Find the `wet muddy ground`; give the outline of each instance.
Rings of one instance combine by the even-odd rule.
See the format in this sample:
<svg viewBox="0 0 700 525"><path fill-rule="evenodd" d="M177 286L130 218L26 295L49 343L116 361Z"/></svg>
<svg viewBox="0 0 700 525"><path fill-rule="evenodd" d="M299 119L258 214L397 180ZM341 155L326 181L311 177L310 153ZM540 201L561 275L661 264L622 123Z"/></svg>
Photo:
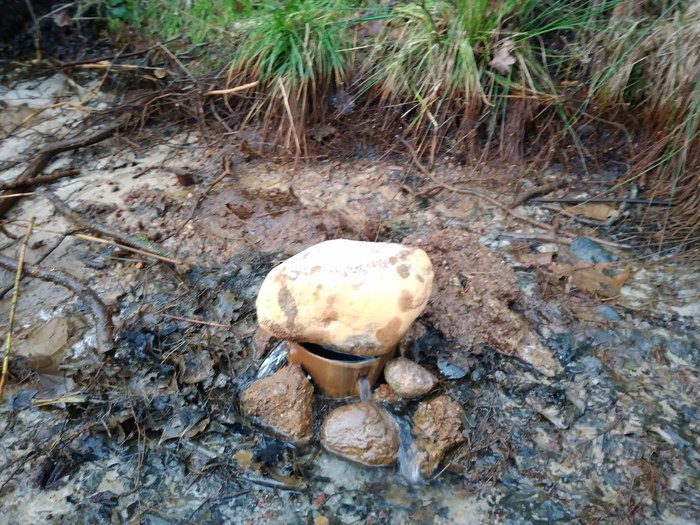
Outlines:
<svg viewBox="0 0 700 525"><path fill-rule="evenodd" d="M592 244L582 236L607 237L565 215L556 217L564 233L578 241L569 245L541 239L546 235L476 197L444 191L430 196L418 170L402 159L326 160L300 165L245 157L234 140L214 139L189 129L171 129L142 140L120 135L96 146L59 155L44 172L77 167L80 175L51 184L56 195L83 216L158 247L175 265L85 237L61 234L74 228L40 192L28 196L7 215L1 253L14 258L30 217L37 225L28 245L28 261L71 273L93 288L111 311L117 330L115 349L98 351L93 320L82 300L54 284L25 279L20 290L9 386L0 409L0 523L443 523L700 523L700 468L697 393L700 387L700 269L690 262L655 261L650 254ZM334 238L423 242L440 231L456 232L440 241L452 247L435 260L439 294L402 345L402 351L440 377L439 393L446 393L464 407L466 443L451 452L433 480L410 484L397 469L369 469L347 463L313 445L299 450L269 436L239 414L238 393L253 380L265 353L256 343L255 296L264 276L275 264L315 243ZM3 182L16 177L39 146L79 130L85 109L105 107L112 99L87 85L78 90L59 75L0 87L0 161ZM470 169L446 163L434 173L437 180L514 193L536 183L521 178L518 167ZM526 363L510 345L515 319L555 360L556 370L537 361ZM554 168L546 176L566 177L570 184L556 195L590 196L601 188ZM518 213L549 222L555 211L524 205ZM339 402L321 399L316 405L316 437L323 415ZM389 405L398 418L410 417L416 405ZM484 267L459 258L460 251L481 253ZM4 334L11 304L7 292L0 305ZM501 262L513 278L500 276L492 261ZM181 185L182 172L192 175L194 185ZM3 289L13 281L9 272L1 272Z"/></svg>

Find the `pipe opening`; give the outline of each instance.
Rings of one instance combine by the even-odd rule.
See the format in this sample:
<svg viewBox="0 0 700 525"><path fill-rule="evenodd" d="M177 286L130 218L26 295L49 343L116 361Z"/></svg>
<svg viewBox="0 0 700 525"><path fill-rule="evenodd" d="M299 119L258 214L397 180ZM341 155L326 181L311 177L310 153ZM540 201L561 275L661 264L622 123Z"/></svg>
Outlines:
<svg viewBox="0 0 700 525"><path fill-rule="evenodd" d="M320 357L330 360L353 363L363 362L367 362L377 359L369 356L360 356L333 350L318 344L310 343L298 343L310 352Z"/></svg>

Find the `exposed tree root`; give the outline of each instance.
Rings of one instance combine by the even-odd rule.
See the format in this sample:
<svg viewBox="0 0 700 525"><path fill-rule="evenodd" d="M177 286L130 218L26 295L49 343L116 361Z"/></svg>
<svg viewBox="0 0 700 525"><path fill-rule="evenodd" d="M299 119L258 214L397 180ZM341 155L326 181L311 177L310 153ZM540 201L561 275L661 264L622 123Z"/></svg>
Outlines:
<svg viewBox="0 0 700 525"><path fill-rule="evenodd" d="M113 323L107 309L94 291L87 287L74 276L62 271L44 269L34 265L24 264L23 269L24 275L57 284L66 288L77 295L89 309L95 322L96 332L96 343L98 351L105 352L113 348L114 344L113 337ZM18 263L9 257L0 254L0 268L13 272L17 271Z"/></svg>

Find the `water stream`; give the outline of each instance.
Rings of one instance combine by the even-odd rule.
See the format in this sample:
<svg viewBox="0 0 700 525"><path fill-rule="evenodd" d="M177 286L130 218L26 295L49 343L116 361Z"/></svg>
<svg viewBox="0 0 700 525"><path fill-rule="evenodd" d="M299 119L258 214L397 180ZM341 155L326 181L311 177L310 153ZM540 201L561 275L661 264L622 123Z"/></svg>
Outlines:
<svg viewBox="0 0 700 525"><path fill-rule="evenodd" d="M372 395L371 390L371 386L366 376L362 376L357 379L358 393L361 401L366 401L371 399Z"/></svg>

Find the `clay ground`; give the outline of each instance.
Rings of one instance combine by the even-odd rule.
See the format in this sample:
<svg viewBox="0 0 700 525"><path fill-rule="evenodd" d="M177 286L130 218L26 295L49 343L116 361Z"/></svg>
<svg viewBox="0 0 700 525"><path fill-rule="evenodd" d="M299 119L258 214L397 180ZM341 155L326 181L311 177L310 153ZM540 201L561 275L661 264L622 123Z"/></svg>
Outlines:
<svg viewBox="0 0 700 525"><path fill-rule="evenodd" d="M0 523L552 523L698 523L700 487L697 392L700 385L698 344L700 272L692 261L654 260L653 254L602 245L609 263L585 261L601 244L571 250L569 240L586 236L624 246L625 241L591 227L590 210L581 221L537 205L518 206L515 213L558 226L557 234L517 218L482 197L447 190L425 191L435 184L406 157L319 160L295 163L247 155L233 137L212 136L194 129L174 127L131 135L118 135L97 145L58 155L43 172L77 167L80 173L49 185L56 197L83 217L153 248L149 255L112 244L107 237L69 221L40 190L27 196L5 216L1 253L15 260L30 218L37 220L27 247L27 262L70 273L98 294L114 321L116 345L98 349L95 320L84 299L52 283L25 278L20 289L9 382L0 411ZM442 231L453 232L451 251L436 263L439 287L432 306L403 344L404 351L441 377L440 388L464 407L467 442L447 457L438 477L413 486L395 469L372 470L345 463L314 446L298 451L255 428L238 411L238 394L252 379L265 356L255 345L255 296L262 279L275 264L315 243L334 238L387 241L420 240ZM102 92L85 101L91 85L78 90L58 75L0 87L3 182L15 178L42 145L74 134L84 120L76 105L96 109L112 102ZM520 166L469 168L445 161L431 175L437 182L469 188L506 203L524 191L557 178L568 182L552 196L591 196L608 182L603 175L589 179L556 166L535 175ZM502 307L510 311L557 363L556 373L495 346L507 336ZM464 255L471 241L490 251L515 279L488 278L496 270ZM478 308L449 286L465 289L470 282L488 299L500 298L500 309ZM12 297L6 292L0 306L4 334ZM337 401L319 400L317 421ZM415 405L395 408L397 417L410 417ZM2 287L12 284L13 274L2 271Z"/></svg>

